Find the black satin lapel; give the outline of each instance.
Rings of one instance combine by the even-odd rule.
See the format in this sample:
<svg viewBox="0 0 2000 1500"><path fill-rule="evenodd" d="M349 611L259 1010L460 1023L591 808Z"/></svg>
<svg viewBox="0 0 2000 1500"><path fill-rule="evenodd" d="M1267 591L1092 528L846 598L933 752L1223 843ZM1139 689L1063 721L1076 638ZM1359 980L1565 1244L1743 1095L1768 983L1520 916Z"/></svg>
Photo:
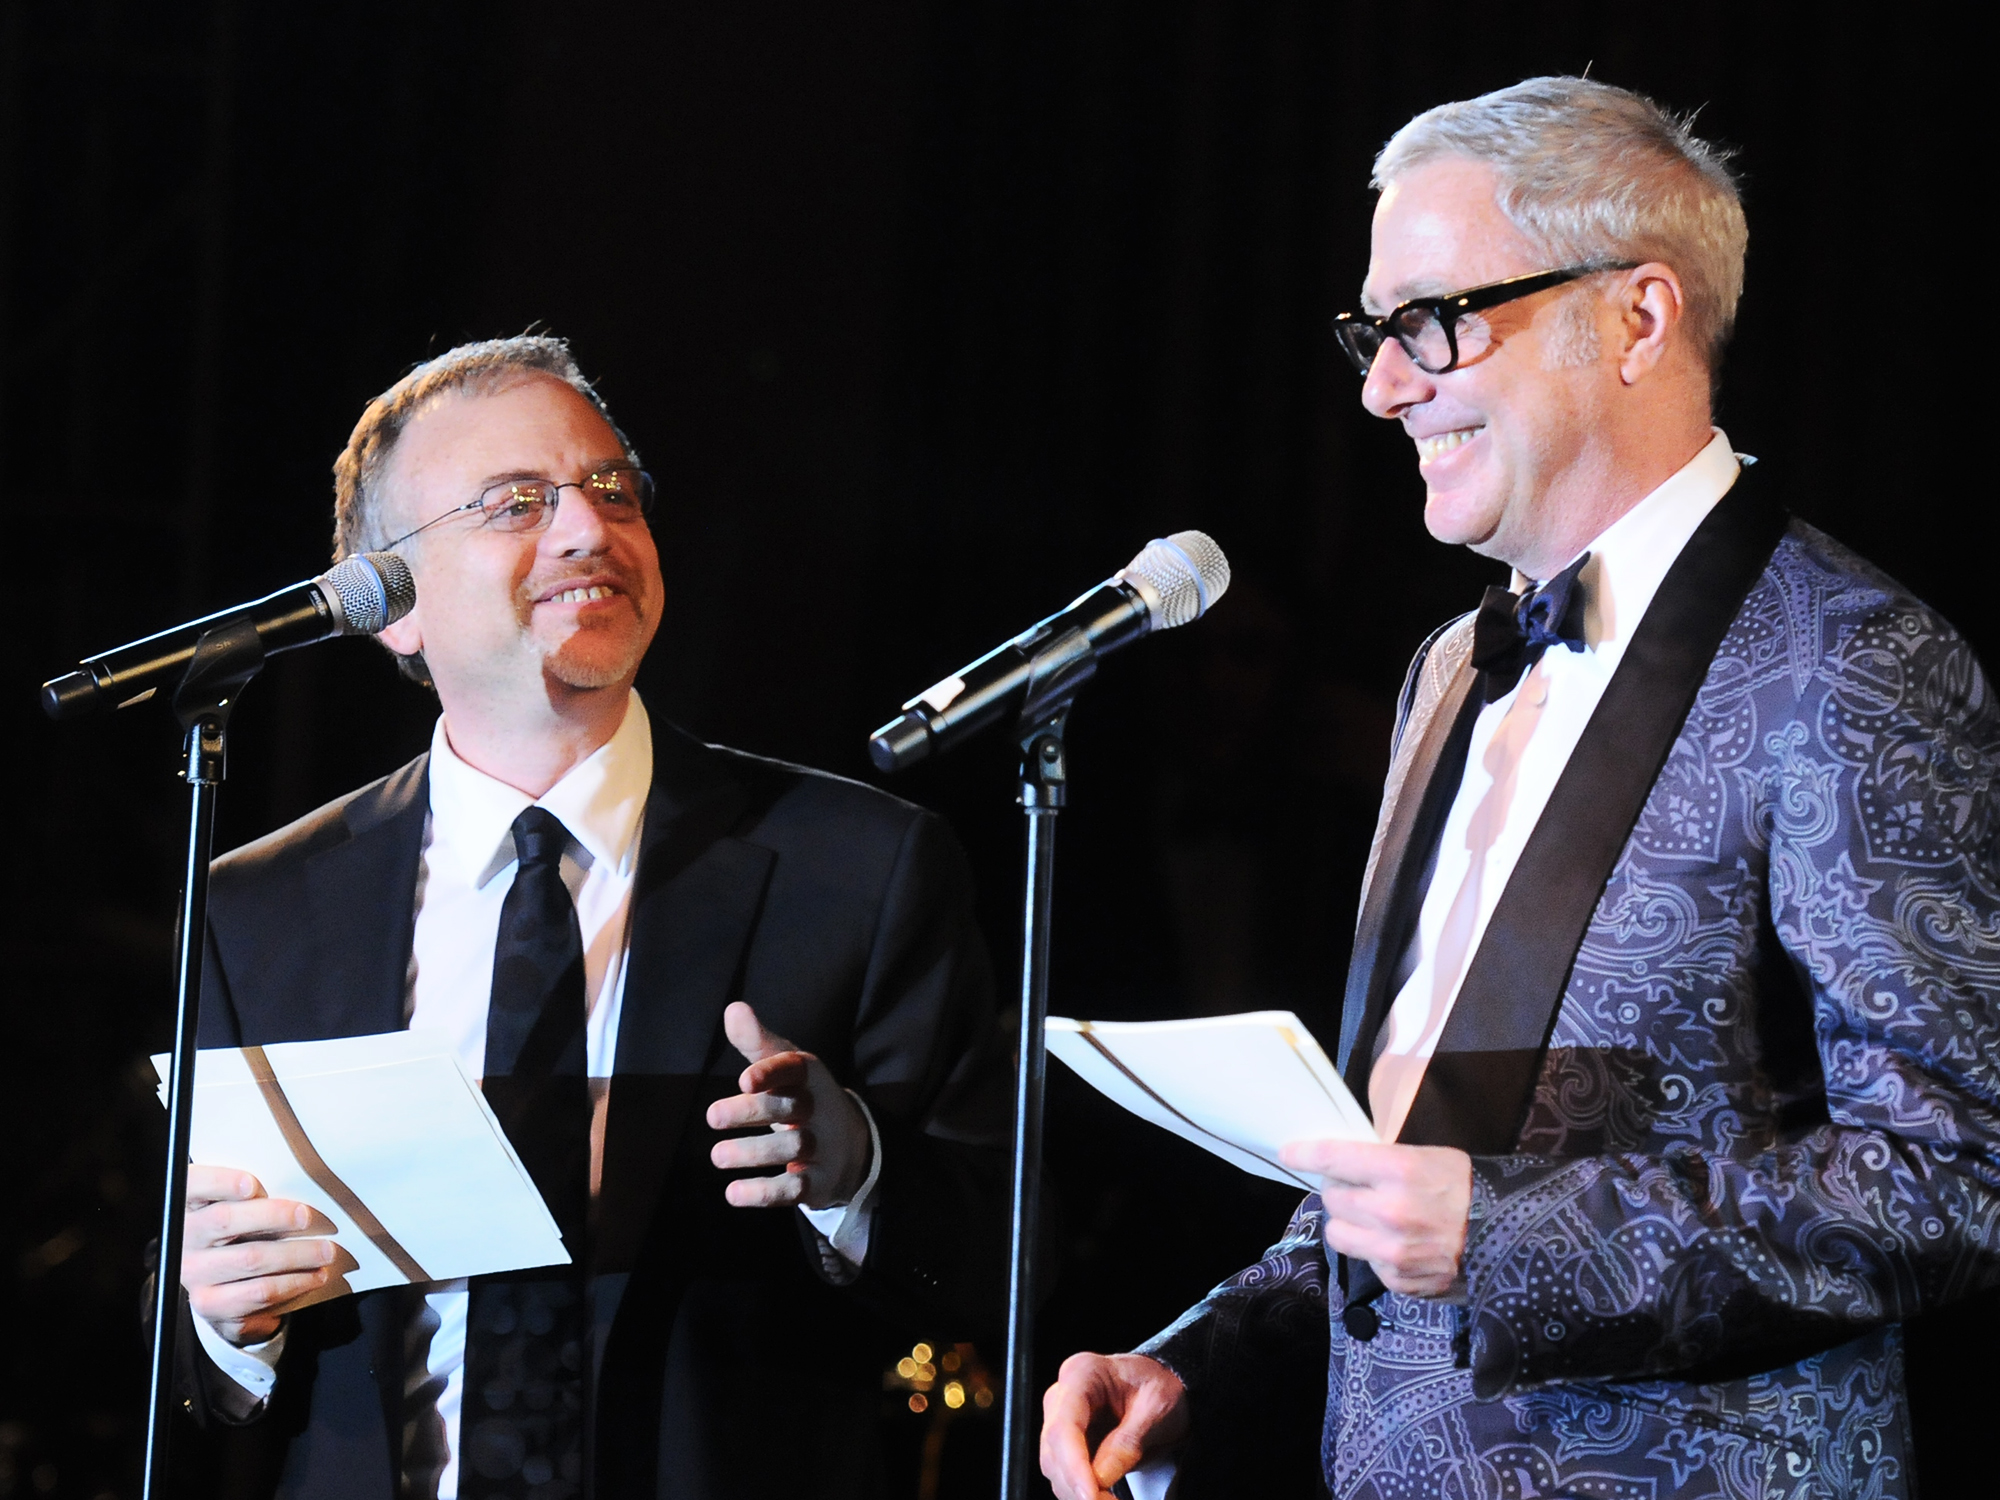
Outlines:
<svg viewBox="0 0 2000 1500"><path fill-rule="evenodd" d="M1494 910L1399 1137L1403 1143L1456 1146L1474 1154L1505 1154L1518 1138L1572 965L1597 905L1725 635L1784 532L1789 517L1745 471L1731 491L1708 515L1669 570L1571 757Z"/></svg>
<svg viewBox="0 0 2000 1500"><path fill-rule="evenodd" d="M428 799L427 756L419 758L345 810L350 839L307 860L304 876L309 906L310 962L307 990L315 1036L330 1038L376 1034L403 1029L408 960L412 949L416 885Z"/></svg>
<svg viewBox="0 0 2000 1500"><path fill-rule="evenodd" d="M775 859L773 852L731 835L750 800L746 789L725 777L690 790L670 784L670 759L656 755L655 787L649 801L633 900L632 937L608 1111L593 1270L600 1273L629 1270L652 1217L674 1149L719 1035L721 1013L738 988L741 969Z"/></svg>
<svg viewBox="0 0 2000 1500"><path fill-rule="evenodd" d="M1424 858L1454 800L1461 778L1466 743L1483 702L1475 689L1478 674L1466 663L1445 688L1413 753L1410 771L1398 794L1359 921L1343 999L1339 1063L1343 1077L1364 1109L1375 1035L1391 999L1387 986L1421 904Z"/></svg>

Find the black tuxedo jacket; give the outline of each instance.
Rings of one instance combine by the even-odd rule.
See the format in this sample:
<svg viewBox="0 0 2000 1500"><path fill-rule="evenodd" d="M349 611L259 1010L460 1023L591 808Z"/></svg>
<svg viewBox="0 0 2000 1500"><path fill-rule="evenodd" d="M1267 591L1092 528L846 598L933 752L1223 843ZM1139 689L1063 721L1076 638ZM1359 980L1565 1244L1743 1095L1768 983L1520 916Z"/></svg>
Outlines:
<svg viewBox="0 0 2000 1500"><path fill-rule="evenodd" d="M856 783L696 742L656 720L654 778L641 835L625 993L608 1106L602 1182L587 1265L595 1338L591 1471L598 1496L868 1495L875 1492L874 1437L882 1367L892 1336L982 1326L1004 1295L1008 1062L995 1046L990 966L971 917L970 880L955 841L937 817ZM373 1034L402 1028L421 840L428 806L427 757L215 863L199 1039L209 1047ZM208 1399L225 1379L182 1337L188 1412L176 1450L187 1494L391 1499L401 1470L405 1326L422 1292L403 1287L343 1298L295 1313L270 1405L249 1423L233 1423ZM730 1209L703 1115L745 1065L721 1034L721 1011L736 998L750 1002L768 1026L819 1056L872 1107L883 1139L878 1204L866 1265L854 1276L796 1212Z"/></svg>

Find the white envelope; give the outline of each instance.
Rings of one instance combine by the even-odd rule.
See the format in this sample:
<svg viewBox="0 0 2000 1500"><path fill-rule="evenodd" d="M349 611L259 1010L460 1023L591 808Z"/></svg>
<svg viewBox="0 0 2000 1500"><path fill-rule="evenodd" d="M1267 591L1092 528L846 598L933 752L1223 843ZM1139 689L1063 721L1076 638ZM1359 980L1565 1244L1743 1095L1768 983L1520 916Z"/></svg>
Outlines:
<svg viewBox="0 0 2000 1500"><path fill-rule="evenodd" d="M558 1228L475 1083L466 1076L446 1038L406 1030L382 1035L244 1048L203 1049L197 1056L191 1161L251 1172L270 1198L307 1202L333 1222L344 1277L287 1305L300 1307L349 1292L569 1263ZM163 1053L153 1059L164 1101L169 1058Z"/></svg>
<svg viewBox="0 0 2000 1500"><path fill-rule="evenodd" d="M1266 1011L1228 1016L1154 1022L1093 1022L1053 1016L1047 1018L1046 1049L1098 1090L1127 1109L1257 1176L1316 1191L1318 1180L1280 1165L1277 1152L1287 1142L1312 1139L1377 1140L1373 1126L1309 1031L1292 1012Z"/></svg>

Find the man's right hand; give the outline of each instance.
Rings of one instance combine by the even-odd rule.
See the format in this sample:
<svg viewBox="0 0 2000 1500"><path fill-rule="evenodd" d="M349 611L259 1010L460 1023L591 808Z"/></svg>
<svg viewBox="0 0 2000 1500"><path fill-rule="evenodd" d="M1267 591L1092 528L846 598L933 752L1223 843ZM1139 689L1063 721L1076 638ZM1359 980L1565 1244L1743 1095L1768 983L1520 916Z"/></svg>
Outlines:
<svg viewBox="0 0 2000 1500"><path fill-rule="evenodd" d="M1143 1355L1078 1353L1067 1360L1044 1398L1044 1424L1040 1441L1040 1464L1060 1500L1112 1500L1109 1488L1130 1471L1185 1439L1189 1425L1186 1391L1180 1379L1164 1365ZM1091 1434L1103 1433L1092 1456Z"/></svg>
<svg viewBox="0 0 2000 1500"><path fill-rule="evenodd" d="M274 1336L280 1325L279 1307L329 1283L339 1249L331 1239L297 1237L332 1234L337 1226L307 1204L267 1198L254 1175L232 1169L192 1165L188 1174L188 1194L183 1237L181 1280L193 1310L234 1345L260 1343Z"/></svg>

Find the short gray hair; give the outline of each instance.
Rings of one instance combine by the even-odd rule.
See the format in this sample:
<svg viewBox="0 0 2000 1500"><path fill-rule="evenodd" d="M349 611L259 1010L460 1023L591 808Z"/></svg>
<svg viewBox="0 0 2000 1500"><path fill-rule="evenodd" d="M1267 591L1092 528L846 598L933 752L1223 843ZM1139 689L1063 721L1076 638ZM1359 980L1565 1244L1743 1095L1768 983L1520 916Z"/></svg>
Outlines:
<svg viewBox="0 0 2000 1500"><path fill-rule="evenodd" d="M1582 77L1536 77L1470 100L1439 105L1410 120L1389 141L1375 160L1372 185L1379 190L1423 164L1451 156L1489 165L1499 179L1498 206L1511 223L1546 253L1553 266L1609 261L1657 261L1673 267L1684 287L1686 331L1714 378L1733 327L1743 285L1747 230L1737 178L1728 163L1730 152L1692 134L1692 117L1676 117L1642 95Z"/></svg>
<svg viewBox="0 0 2000 1500"><path fill-rule="evenodd" d="M406 426L435 398L456 390L489 395L539 375L559 380L590 400L611 427L627 459L637 465L639 456L591 383L582 374L565 340L550 334L527 334L460 345L417 365L368 404L334 465L335 513L334 560L383 547L391 538L382 516L381 473ZM410 679L429 686L429 674L421 655L397 656L398 667Z"/></svg>
<svg viewBox="0 0 2000 1500"><path fill-rule="evenodd" d="M335 512L334 559L378 548L390 539L382 518L380 476L403 430L425 406L444 393L462 390L489 395L539 374L563 382L589 400L612 428L628 460L639 462L634 448L576 362L566 340L549 334L527 334L460 345L416 366L368 404L334 465Z"/></svg>

